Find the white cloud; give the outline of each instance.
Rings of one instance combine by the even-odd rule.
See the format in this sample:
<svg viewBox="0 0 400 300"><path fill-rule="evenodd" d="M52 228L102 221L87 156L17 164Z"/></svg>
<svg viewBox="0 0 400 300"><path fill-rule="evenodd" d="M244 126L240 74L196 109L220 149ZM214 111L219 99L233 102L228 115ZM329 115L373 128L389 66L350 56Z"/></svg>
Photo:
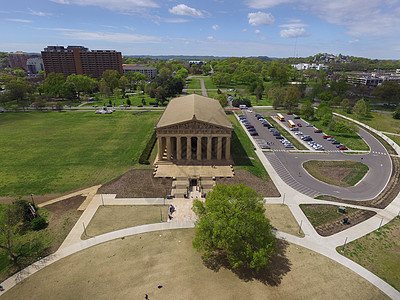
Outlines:
<svg viewBox="0 0 400 300"><path fill-rule="evenodd" d="M262 32L258 29L254 30L255 34L260 34Z"/></svg>
<svg viewBox="0 0 400 300"><path fill-rule="evenodd" d="M122 33L110 32L96 32L74 31L70 32L66 31L61 35L65 38L73 40L92 40L109 42L126 43L161 43L161 37L153 36L149 36L137 34Z"/></svg>
<svg viewBox="0 0 400 300"><path fill-rule="evenodd" d="M242 28L242 32L247 32L247 29L245 27L243 30Z"/></svg>
<svg viewBox="0 0 400 300"><path fill-rule="evenodd" d="M352 44L357 43L360 41L357 39L353 39L355 40L350 40L349 43Z"/></svg>
<svg viewBox="0 0 400 300"><path fill-rule="evenodd" d="M84 6L96 6L104 8L111 10L120 11L135 11L142 8L155 8L160 6L152 0L50 0L53 2L60 4L72 4Z"/></svg>
<svg viewBox="0 0 400 300"><path fill-rule="evenodd" d="M249 20L249 24L253 26L264 26L271 25L273 24L275 20L271 13L266 13L259 11L260 12L253 13L249 13L248 16Z"/></svg>
<svg viewBox="0 0 400 300"><path fill-rule="evenodd" d="M305 37L309 36L309 35L304 28L288 28L290 29L281 30L280 32L280 36L283 38L290 38Z"/></svg>
<svg viewBox="0 0 400 300"><path fill-rule="evenodd" d="M292 7L312 14L325 21L332 24L343 26L347 29L348 34L356 37L363 36L389 36L397 33L400 23L399 12L400 14L400 1L396 0L339 0L328 0L245 0L246 5L250 8L255 9L266 9L283 4L292 3ZM294 28L294 26L288 26L288 28ZM296 26L304 28L306 26Z"/></svg>
<svg viewBox="0 0 400 300"><path fill-rule="evenodd" d="M221 28L220 27L220 26L216 24L217 25L213 25L212 28L212 29L216 31Z"/></svg>
<svg viewBox="0 0 400 300"><path fill-rule="evenodd" d="M177 15L189 16L194 17L202 17L204 16L202 12L201 11L194 8L192 8L184 4L179 4L170 9L169 10L170 13Z"/></svg>
<svg viewBox="0 0 400 300"><path fill-rule="evenodd" d="M214 40L216 39L212 36L208 36L207 39L208 40Z"/></svg>
<svg viewBox="0 0 400 300"><path fill-rule="evenodd" d="M189 21L188 19L180 18L161 18L160 21L167 23L184 23Z"/></svg>
<svg viewBox="0 0 400 300"><path fill-rule="evenodd" d="M302 28L310 26L308 25L300 22L296 23L298 22L294 23L292 23L279 25L279 27L286 28Z"/></svg>
<svg viewBox="0 0 400 300"><path fill-rule="evenodd" d="M31 9L29 9L29 13L32 15L41 16L41 17L53 15L52 13L47 13L39 11L35 11Z"/></svg>
<svg viewBox="0 0 400 300"><path fill-rule="evenodd" d="M247 5L251 8L258 9L265 9L273 7L283 3L289 3L297 1L295 0L248 0L246 1Z"/></svg>
<svg viewBox="0 0 400 300"><path fill-rule="evenodd" d="M33 20L21 19L6 19L7 21L14 22L29 23L33 22L31 21Z"/></svg>

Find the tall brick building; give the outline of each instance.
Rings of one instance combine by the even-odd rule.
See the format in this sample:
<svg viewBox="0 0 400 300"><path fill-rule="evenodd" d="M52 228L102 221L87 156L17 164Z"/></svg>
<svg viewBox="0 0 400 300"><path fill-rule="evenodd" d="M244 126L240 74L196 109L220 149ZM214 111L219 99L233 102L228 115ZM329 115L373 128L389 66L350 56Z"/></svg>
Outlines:
<svg viewBox="0 0 400 300"><path fill-rule="evenodd" d="M45 68L46 74L53 72L58 73L63 73L66 77L73 74L91 75L96 78L101 78L102 74L105 70L116 70L123 76L122 59L121 52L117 52L114 50L95 50L89 51L89 49L81 46L69 46L65 48L62 46L49 46L41 52Z"/></svg>

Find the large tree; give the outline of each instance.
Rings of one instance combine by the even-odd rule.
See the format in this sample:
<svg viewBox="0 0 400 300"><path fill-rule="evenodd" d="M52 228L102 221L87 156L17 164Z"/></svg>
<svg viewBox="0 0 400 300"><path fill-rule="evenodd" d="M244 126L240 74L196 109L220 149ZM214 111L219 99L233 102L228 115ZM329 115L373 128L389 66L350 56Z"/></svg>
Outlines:
<svg viewBox="0 0 400 300"><path fill-rule="evenodd" d="M374 95L383 102L385 103L398 104L400 103L400 85L398 82L392 81L384 81L383 83L374 90L373 95Z"/></svg>
<svg viewBox="0 0 400 300"><path fill-rule="evenodd" d="M275 239L269 221L265 216L265 211L263 199L255 191L250 188L240 184L235 186L219 185L215 186L212 192L208 194L207 198L204 203L195 199L193 209L199 218L195 225L195 238L193 242L193 247L200 252L204 252L204 257L207 261L213 254L222 254L226 256L230 264L233 268L245 267L258 270L267 266L271 256L275 253Z"/></svg>
<svg viewBox="0 0 400 300"><path fill-rule="evenodd" d="M292 109L292 108L298 106L300 98L300 93L298 88L294 84L287 89L283 104L284 104L284 106L288 107L289 111L290 113Z"/></svg>

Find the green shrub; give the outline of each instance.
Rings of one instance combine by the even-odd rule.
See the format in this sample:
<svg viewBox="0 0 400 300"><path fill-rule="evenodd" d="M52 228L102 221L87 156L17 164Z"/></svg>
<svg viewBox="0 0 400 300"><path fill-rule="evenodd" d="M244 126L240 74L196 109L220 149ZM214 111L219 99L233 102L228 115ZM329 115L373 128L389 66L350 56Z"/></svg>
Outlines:
<svg viewBox="0 0 400 300"><path fill-rule="evenodd" d="M38 231L39 230L46 228L48 226L48 222L46 220L43 216L39 216L37 217L31 221L32 230Z"/></svg>

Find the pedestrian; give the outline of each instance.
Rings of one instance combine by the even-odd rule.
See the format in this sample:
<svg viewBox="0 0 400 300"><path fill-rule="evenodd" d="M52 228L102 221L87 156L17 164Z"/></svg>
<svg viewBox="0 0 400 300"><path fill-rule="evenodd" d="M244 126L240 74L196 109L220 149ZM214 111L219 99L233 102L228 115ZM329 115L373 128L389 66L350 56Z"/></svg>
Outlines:
<svg viewBox="0 0 400 300"><path fill-rule="evenodd" d="M148 300L149 299L148 294L145 294L145 299Z"/></svg>
<svg viewBox="0 0 400 300"><path fill-rule="evenodd" d="M171 214L168 214L168 219L171 220L173 219L171 218L173 218Z"/></svg>

